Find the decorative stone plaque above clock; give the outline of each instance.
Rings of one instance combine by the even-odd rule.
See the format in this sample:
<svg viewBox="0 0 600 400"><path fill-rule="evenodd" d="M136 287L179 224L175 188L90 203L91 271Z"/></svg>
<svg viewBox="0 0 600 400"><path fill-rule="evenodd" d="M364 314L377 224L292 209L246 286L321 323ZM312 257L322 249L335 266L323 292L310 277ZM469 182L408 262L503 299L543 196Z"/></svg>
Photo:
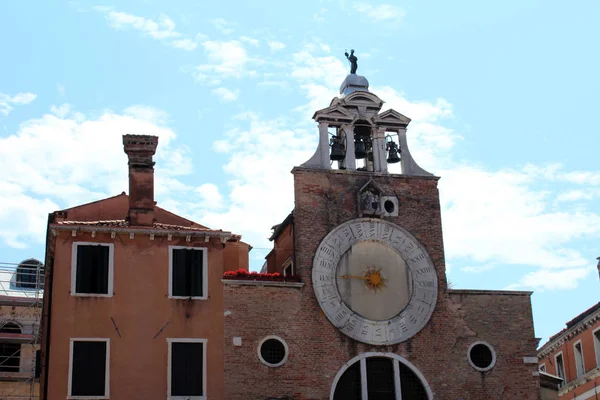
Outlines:
<svg viewBox="0 0 600 400"><path fill-rule="evenodd" d="M320 306L331 323L348 336L361 342L376 345L388 345L401 342L411 337L423 328L430 318L437 300L437 275L431 259L422 245L406 230L387 221L378 219L360 218L343 223L334 229L322 240L315 254L312 273L313 287Z"/></svg>

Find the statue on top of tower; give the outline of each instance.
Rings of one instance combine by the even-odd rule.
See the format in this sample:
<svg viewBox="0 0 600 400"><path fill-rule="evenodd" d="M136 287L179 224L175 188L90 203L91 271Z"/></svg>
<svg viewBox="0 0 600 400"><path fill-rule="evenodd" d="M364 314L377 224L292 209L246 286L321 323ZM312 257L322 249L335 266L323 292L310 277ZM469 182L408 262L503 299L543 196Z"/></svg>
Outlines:
<svg viewBox="0 0 600 400"><path fill-rule="evenodd" d="M358 65L357 62L357 58L354 54L354 49L351 49L350 53L349 55L346 51L345 54L346 58L349 60L351 65L350 74L356 74L357 69Z"/></svg>

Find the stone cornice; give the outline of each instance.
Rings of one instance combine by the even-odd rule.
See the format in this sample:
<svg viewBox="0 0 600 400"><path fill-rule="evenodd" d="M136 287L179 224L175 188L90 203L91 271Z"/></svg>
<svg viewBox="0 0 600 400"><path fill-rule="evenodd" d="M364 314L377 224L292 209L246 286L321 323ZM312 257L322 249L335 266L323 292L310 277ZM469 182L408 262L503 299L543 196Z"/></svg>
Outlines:
<svg viewBox="0 0 600 400"><path fill-rule="evenodd" d="M538 352L538 358L543 359L554 352L564 344L579 334L590 328L600 320L600 309L571 328L567 330L552 340L543 345Z"/></svg>

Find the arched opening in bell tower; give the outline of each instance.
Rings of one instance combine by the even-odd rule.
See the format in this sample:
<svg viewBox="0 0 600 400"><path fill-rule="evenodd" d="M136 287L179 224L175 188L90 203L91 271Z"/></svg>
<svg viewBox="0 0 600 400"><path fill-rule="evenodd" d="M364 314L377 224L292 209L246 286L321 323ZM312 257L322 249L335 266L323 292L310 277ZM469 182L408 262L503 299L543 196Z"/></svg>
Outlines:
<svg viewBox="0 0 600 400"><path fill-rule="evenodd" d="M433 399L431 388L419 370L404 358L396 354L372 352L359 355L348 362L342 367L336 376L333 383L330 396L331 400L429 400Z"/></svg>
<svg viewBox="0 0 600 400"><path fill-rule="evenodd" d="M371 124L364 120L359 120L354 123L353 129L354 139L355 158L357 162L357 170L368 171L373 171L373 155L372 132ZM359 166L361 161L362 160L363 165Z"/></svg>

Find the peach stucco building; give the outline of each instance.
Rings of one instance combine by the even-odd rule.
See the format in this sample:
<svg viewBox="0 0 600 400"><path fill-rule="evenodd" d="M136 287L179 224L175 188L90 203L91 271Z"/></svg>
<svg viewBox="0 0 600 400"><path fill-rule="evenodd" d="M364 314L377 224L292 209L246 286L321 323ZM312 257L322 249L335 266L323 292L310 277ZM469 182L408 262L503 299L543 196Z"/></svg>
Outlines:
<svg viewBox="0 0 600 400"><path fill-rule="evenodd" d="M600 302L585 311L566 323L566 328L552 336L538 351L539 370L562 379L558 395L560 400L568 400L572 399L583 400L595 400L600 398Z"/></svg>
<svg viewBox="0 0 600 400"><path fill-rule="evenodd" d="M228 269L247 269L249 246L232 233L208 228L178 216L157 206L153 197L153 158L158 142L158 137L127 135L123 138L124 148L129 158L129 197L125 193L95 202L56 212L49 215L46 260L47 276L43 318L41 399L90 398L138 399L165 398L166 392L183 395L192 391L211 398L219 398L223 390L223 355L224 321L222 274ZM189 374L204 377L200 380L190 378Z"/></svg>

